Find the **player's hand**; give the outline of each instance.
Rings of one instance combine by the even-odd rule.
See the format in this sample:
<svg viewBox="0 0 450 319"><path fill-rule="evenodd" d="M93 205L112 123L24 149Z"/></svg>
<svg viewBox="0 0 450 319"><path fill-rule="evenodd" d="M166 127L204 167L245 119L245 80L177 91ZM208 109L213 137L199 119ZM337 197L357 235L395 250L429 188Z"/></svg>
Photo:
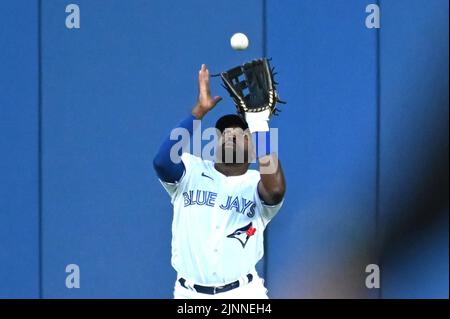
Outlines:
<svg viewBox="0 0 450 319"><path fill-rule="evenodd" d="M209 81L209 72L205 64L202 64L201 68L199 72L198 80L199 84L199 92L197 104L193 107L192 113L196 118L200 119L207 113L215 107L223 98L219 96L212 97L211 95Z"/></svg>

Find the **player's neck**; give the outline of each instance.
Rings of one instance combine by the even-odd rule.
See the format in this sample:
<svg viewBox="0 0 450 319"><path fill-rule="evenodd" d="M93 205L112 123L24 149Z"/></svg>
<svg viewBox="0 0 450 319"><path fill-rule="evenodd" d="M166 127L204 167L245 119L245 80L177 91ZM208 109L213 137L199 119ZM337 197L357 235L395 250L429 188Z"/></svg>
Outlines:
<svg viewBox="0 0 450 319"><path fill-rule="evenodd" d="M248 163L231 164L223 163L215 163L214 165L215 169L221 173L226 176L237 176L242 175L246 173L250 164Z"/></svg>

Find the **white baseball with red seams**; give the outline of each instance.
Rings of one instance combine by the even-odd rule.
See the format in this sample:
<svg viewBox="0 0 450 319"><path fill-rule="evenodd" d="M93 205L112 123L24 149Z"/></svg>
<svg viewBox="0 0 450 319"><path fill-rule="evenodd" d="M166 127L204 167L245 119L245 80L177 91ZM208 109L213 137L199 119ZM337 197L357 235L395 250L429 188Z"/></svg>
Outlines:
<svg viewBox="0 0 450 319"><path fill-rule="evenodd" d="M178 278L184 278L188 284L195 284L205 286L222 286L239 280L240 286L232 290L214 295L203 294L184 288L177 280L174 294L176 298L267 298L266 290L261 279L256 272L255 265L264 255L264 229L281 207L283 202L273 206L265 205L259 197L257 186L260 179L260 172L249 169L245 174L237 176L225 176L214 168L214 163L184 152L181 158L185 167L185 173L178 183L161 182L170 196L174 214L172 225L172 265L177 272ZM249 273L253 275L253 279L249 284L246 277Z"/></svg>

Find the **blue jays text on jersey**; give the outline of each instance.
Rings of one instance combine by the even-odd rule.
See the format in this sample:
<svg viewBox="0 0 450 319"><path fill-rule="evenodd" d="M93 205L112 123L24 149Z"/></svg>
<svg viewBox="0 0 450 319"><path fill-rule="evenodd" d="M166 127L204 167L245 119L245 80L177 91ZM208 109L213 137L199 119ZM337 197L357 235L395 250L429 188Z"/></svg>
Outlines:
<svg viewBox="0 0 450 319"><path fill-rule="evenodd" d="M235 212L247 215L247 217L251 218L255 216L255 211L256 203L251 200L238 196L227 196L225 203L216 203L218 193L210 191L200 190L191 190L183 192L184 204L184 208L193 205L204 205L212 207L218 206L221 210Z"/></svg>

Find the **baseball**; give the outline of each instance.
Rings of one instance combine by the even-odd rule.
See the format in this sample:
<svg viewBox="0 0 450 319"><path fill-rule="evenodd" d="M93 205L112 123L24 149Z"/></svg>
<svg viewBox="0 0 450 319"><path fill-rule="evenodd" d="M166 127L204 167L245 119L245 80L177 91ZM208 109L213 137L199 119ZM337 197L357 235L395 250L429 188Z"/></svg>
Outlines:
<svg viewBox="0 0 450 319"><path fill-rule="evenodd" d="M248 45L249 45L249 41L246 35L242 33L236 33L231 37L230 41L231 47L236 50L243 50L247 49Z"/></svg>

